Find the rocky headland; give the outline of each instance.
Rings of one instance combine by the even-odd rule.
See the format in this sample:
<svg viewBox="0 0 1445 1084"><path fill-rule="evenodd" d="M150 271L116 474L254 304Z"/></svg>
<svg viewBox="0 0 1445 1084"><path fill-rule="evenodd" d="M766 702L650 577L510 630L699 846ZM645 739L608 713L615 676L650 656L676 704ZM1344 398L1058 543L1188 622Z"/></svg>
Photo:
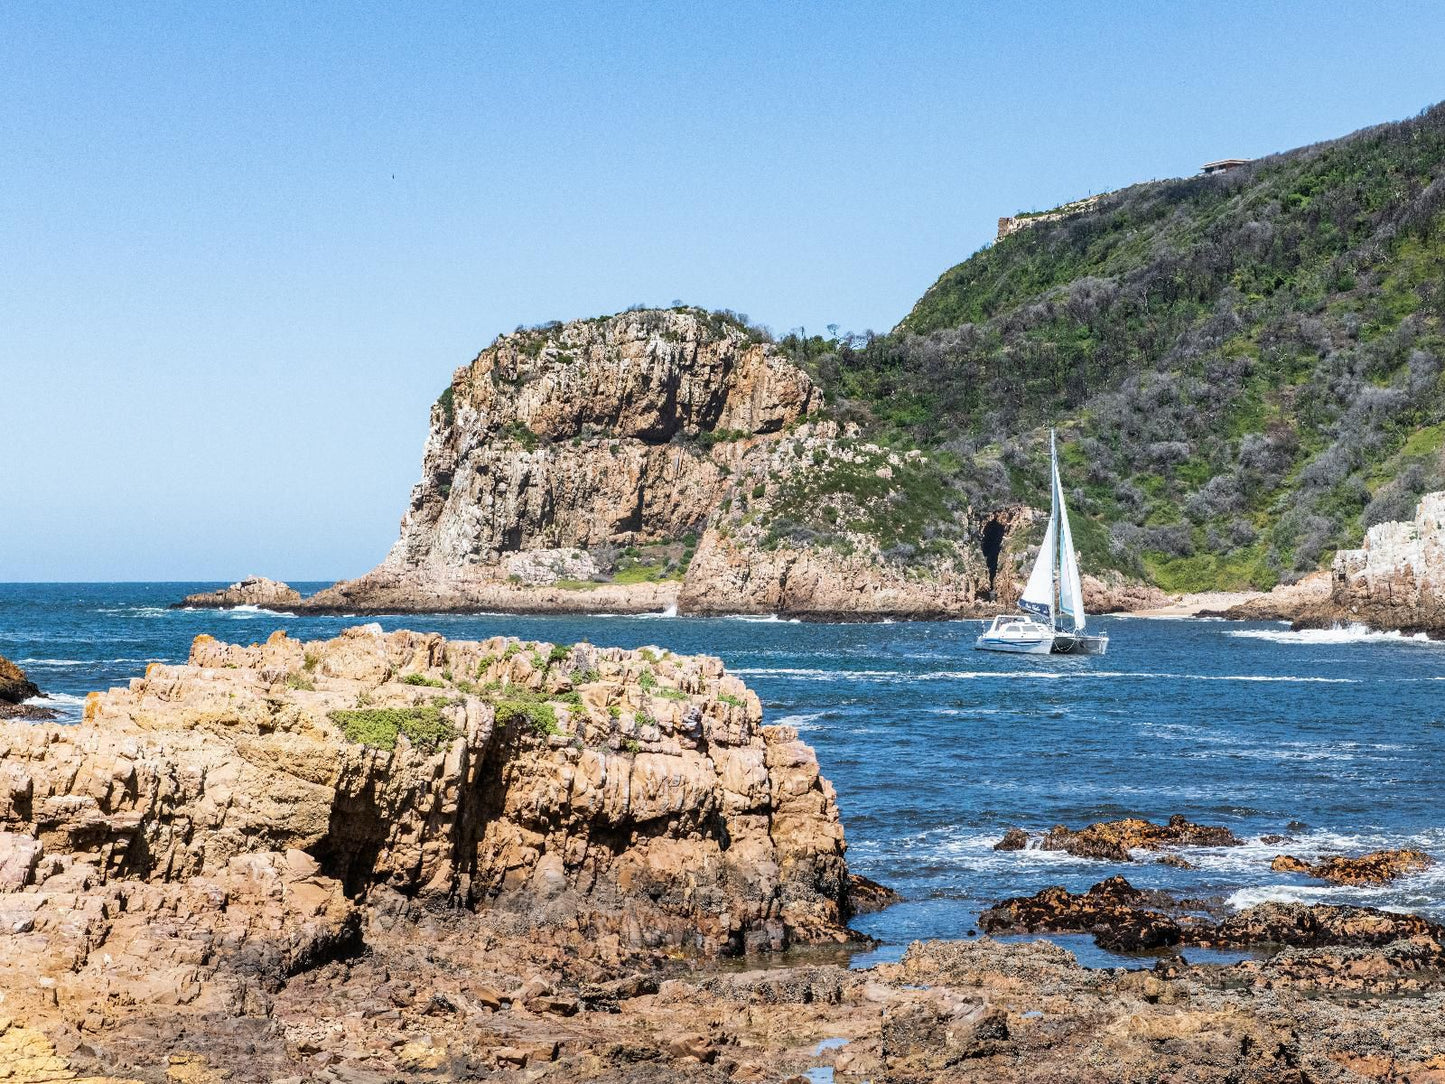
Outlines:
<svg viewBox="0 0 1445 1084"><path fill-rule="evenodd" d="M856 426L826 419L821 389L781 349L734 319L694 309L637 311L506 334L457 373L432 410L422 470L394 548L374 571L320 592L300 605L308 612L450 611L587 612L779 613L819 618L980 616L1017 591L1018 530L1034 516L1028 509L959 507L940 484L939 465L921 451L898 452L861 438Z"/></svg>
<svg viewBox="0 0 1445 1084"><path fill-rule="evenodd" d="M1330 573L1316 573L1292 585L1286 585L1222 610L1219 616L1244 620L1287 620L1297 629L1363 626L1372 629L1445 638L1445 491L1427 494L1419 502L1413 520L1381 522L1368 529L1362 548L1337 551Z"/></svg>

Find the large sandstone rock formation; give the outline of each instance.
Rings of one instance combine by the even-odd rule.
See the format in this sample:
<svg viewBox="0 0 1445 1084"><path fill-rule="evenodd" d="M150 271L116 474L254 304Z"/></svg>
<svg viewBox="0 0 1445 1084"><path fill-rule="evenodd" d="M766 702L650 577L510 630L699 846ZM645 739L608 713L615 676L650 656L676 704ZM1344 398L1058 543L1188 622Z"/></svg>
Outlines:
<svg viewBox="0 0 1445 1084"><path fill-rule="evenodd" d="M153 665L129 687L91 696L79 727L12 725L0 731L0 811L12 888L46 884L49 874L85 862L103 876L167 883L228 875L236 861L298 852L352 897L383 885L412 898L513 912L525 924L585 922L599 938L709 950L782 947L795 939L842 938L847 876L834 797L811 752L789 728L763 728L757 698L714 659L492 640L476 644L365 625L328 642L300 643L278 632L263 645L243 647L198 637L187 666Z"/></svg>
<svg viewBox="0 0 1445 1084"><path fill-rule="evenodd" d="M979 612L994 594L1008 594L1017 575L1008 531L1028 517L929 506L930 523L899 522L898 510L918 507L916 485L929 483L927 456L902 456L858 439L856 431L813 419L824 406L821 392L804 371L737 322L696 309L632 312L505 335L459 371L433 409L422 469L397 541L381 565L360 579L337 584L306 601L308 609L333 612L465 610L626 612L664 609L672 604L691 612L787 612L807 615L926 616ZM619 553L670 546L682 554L658 574L619 575Z"/></svg>
<svg viewBox="0 0 1445 1084"><path fill-rule="evenodd" d="M811 753L787 727L761 727L757 698L713 659L506 640L466 643L370 626L312 644L277 635L249 648L198 637L187 665L153 665L127 688L92 695L80 726L0 725L0 1081L227 1084L429 1081L772 1081L833 1065L843 1080L1316 1080L1435 1080L1445 987L1441 928L1419 918L1364 909L1261 905L1218 923L1185 917L1195 906L1110 881L1077 898L1056 889L994 909L1001 929L1083 929L1120 948L1271 942L1292 947L1224 969L1163 960L1153 971L1089 970L1052 944L916 943L900 962L858 971L816 953L787 965L746 971L709 966L696 949L760 949L843 938L850 893L835 800Z"/></svg>

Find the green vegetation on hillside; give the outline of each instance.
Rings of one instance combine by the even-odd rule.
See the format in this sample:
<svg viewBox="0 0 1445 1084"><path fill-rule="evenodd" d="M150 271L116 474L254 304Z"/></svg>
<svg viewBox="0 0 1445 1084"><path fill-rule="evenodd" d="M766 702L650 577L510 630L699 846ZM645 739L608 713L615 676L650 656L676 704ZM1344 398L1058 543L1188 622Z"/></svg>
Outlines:
<svg viewBox="0 0 1445 1084"><path fill-rule="evenodd" d="M1445 440L1445 327L1445 105L1410 120L1264 159L1224 175L1143 184L1101 197L1092 208L1021 230L944 273L892 334L839 338L789 336L780 346L814 372L827 391L830 410L878 440L951 454L961 468L940 474L952 493L926 496L930 504L988 507L1014 500L1045 505L1047 426L1057 424L1079 544L1088 561L1148 576L1168 589L1263 586L1317 567L1374 521L1410 516L1419 493L1442 486L1441 447ZM800 505L827 508L827 482L819 485ZM911 528L880 524L880 530L903 537Z"/></svg>

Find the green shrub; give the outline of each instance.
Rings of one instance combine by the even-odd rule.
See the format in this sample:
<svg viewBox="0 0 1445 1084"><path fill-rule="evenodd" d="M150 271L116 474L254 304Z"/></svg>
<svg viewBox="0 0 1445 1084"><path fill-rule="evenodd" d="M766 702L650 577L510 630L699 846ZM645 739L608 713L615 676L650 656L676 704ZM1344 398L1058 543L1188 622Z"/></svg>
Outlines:
<svg viewBox="0 0 1445 1084"><path fill-rule="evenodd" d="M285 683L287 688L308 691L314 691L315 687L314 683L305 673L299 673L293 672L288 674Z"/></svg>
<svg viewBox="0 0 1445 1084"><path fill-rule="evenodd" d="M718 693L716 699L720 702L735 707L743 707L746 702L742 699L729 693Z"/></svg>
<svg viewBox="0 0 1445 1084"><path fill-rule="evenodd" d="M354 710L333 710L328 716L342 731L347 741L390 751L395 749L399 734L405 735L411 744L432 753L456 737L458 732L442 717L439 707L433 706L402 708L366 708Z"/></svg>
<svg viewBox="0 0 1445 1084"><path fill-rule="evenodd" d="M440 679L434 678L418 673L406 674L401 680L405 684L413 686L438 687L445 687L445 682Z"/></svg>
<svg viewBox="0 0 1445 1084"><path fill-rule="evenodd" d="M531 699L512 698L500 700L496 705L495 718L497 726L505 728L515 723L525 723L533 733L540 735L557 735L560 730L555 710L551 704Z"/></svg>

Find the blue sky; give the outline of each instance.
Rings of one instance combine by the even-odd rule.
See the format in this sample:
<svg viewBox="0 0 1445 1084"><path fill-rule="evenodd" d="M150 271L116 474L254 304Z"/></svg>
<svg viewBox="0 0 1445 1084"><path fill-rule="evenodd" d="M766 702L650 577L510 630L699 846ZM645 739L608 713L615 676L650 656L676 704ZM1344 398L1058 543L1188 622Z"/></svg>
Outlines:
<svg viewBox="0 0 1445 1084"><path fill-rule="evenodd" d="M1445 4L1121 4L808 3L646 4L27 4L11 0L0 23L0 460L5 506L0 579L333 578L361 573L385 555L419 468L429 405L459 366L506 328L674 300L737 309L775 328L890 328L938 274L991 239L997 217L1152 178L1190 174L1209 158L1262 155L1412 114L1445 96Z"/></svg>

